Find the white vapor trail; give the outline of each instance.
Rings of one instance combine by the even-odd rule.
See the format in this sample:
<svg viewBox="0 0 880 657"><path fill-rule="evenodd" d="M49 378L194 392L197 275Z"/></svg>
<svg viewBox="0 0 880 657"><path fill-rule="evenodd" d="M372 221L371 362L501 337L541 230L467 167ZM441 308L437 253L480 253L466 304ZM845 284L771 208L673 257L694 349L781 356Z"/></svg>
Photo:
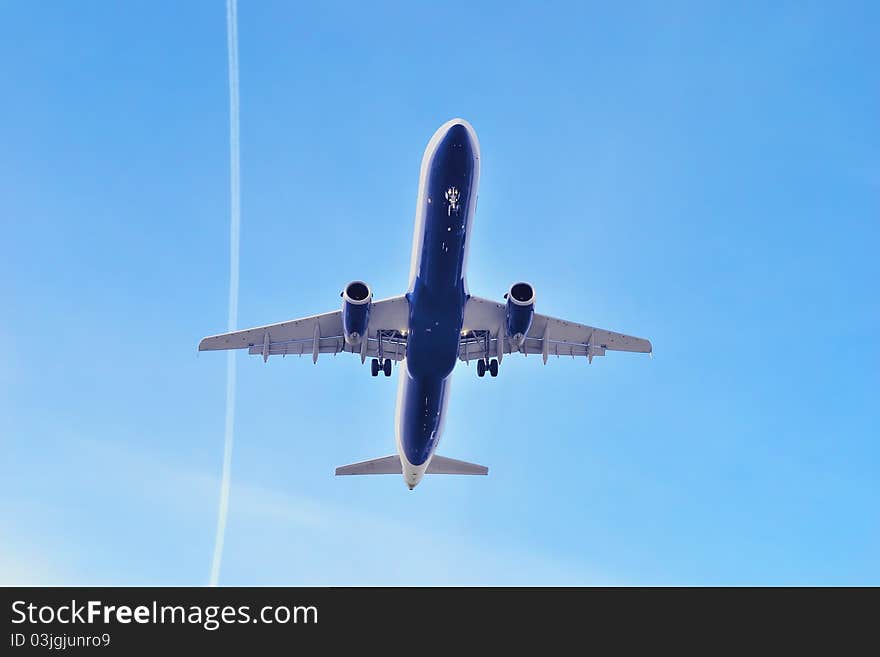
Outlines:
<svg viewBox="0 0 880 657"><path fill-rule="evenodd" d="M237 0L227 0L227 31L230 125L230 189L231 211L230 238L230 276L228 306L228 331L234 331L237 323L239 288L240 204L240 159L239 108L238 46L237 25ZM224 451L220 497L214 551L210 579L210 586L218 586L228 512L231 471L231 462L234 432L234 421L236 378L235 352L231 350L227 352L227 376Z"/></svg>

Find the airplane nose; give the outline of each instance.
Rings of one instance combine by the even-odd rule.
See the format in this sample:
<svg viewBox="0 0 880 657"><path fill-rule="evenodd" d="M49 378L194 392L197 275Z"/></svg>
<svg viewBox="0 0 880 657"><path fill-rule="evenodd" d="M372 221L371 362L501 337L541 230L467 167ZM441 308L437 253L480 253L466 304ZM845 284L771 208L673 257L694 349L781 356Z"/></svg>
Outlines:
<svg viewBox="0 0 880 657"><path fill-rule="evenodd" d="M425 152L425 157L434 157L461 159L459 164L463 164L469 159L475 162L479 159L479 143L475 131L467 120L460 118L453 118L439 127L432 137Z"/></svg>
<svg viewBox="0 0 880 657"><path fill-rule="evenodd" d="M468 130L464 124L460 123L456 123L450 127L447 133L447 140L453 144L459 143L462 144L470 142L470 135Z"/></svg>
<svg viewBox="0 0 880 657"><path fill-rule="evenodd" d="M455 158L463 157L468 158L472 158L476 149L472 132L468 125L464 122L453 122L445 132L439 152L444 153L448 156Z"/></svg>

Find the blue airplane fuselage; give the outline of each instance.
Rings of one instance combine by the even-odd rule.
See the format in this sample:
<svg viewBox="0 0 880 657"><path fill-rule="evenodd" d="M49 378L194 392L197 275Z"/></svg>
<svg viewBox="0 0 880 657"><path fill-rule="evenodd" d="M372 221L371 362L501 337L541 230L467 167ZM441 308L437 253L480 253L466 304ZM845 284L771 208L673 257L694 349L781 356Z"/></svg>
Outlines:
<svg viewBox="0 0 880 657"><path fill-rule="evenodd" d="M462 120L453 120L441 127L429 142L422 161L409 291L406 296L409 302L409 321L406 357L400 369L396 424L397 443L406 482L412 489L423 475L441 437L452 371L458 358L464 308L468 295L465 273L470 227L476 203L479 174L479 145L472 127Z"/></svg>

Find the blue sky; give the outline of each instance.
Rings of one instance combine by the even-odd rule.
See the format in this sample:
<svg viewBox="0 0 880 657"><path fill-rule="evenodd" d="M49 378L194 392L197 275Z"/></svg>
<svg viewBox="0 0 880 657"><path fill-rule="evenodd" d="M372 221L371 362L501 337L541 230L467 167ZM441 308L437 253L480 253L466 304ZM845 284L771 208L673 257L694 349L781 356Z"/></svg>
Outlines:
<svg viewBox="0 0 880 657"><path fill-rule="evenodd" d="M534 283L541 312L651 338L656 358L614 353L595 362L506 358L499 379L476 379L473 366L456 370L442 454L490 465L489 478L432 477L410 494L399 477L333 478L334 466L392 453L396 380L372 379L356 358L261 360L240 354L231 504L221 584L880 584L878 219L880 215L880 90L877 3L637 3L614 9L605 3L242 3L239 7L242 164L241 327L333 310L346 281L364 278L381 298L406 287L419 162L432 131L454 115L468 118L480 136L483 159L480 198L470 252L469 287L479 295L499 298L516 279ZM2 245L0 311L0 583L125 584L205 584L210 570L222 455L226 357L195 351L199 338L225 330L228 276L229 164L225 5L214 3L7 3L0 29Z"/></svg>

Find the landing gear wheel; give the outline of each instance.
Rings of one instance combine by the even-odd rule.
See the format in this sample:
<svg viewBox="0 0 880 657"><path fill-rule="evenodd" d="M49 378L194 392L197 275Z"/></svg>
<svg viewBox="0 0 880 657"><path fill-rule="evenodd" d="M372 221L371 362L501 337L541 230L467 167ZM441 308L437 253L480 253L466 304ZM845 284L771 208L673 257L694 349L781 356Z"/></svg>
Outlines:
<svg viewBox="0 0 880 657"><path fill-rule="evenodd" d="M489 370L491 377L497 377L498 373L498 363L497 359L492 359L489 364Z"/></svg>
<svg viewBox="0 0 880 657"><path fill-rule="evenodd" d="M375 377L377 376L380 368L379 367L379 363L378 359L374 358L371 362L371 374L374 378Z"/></svg>
<svg viewBox="0 0 880 657"><path fill-rule="evenodd" d="M486 363L484 359L477 360L477 373L478 377L484 377L486 370Z"/></svg>
<svg viewBox="0 0 880 657"><path fill-rule="evenodd" d="M392 362L390 358L385 359L383 366L384 375L387 377L391 377L392 367Z"/></svg>

